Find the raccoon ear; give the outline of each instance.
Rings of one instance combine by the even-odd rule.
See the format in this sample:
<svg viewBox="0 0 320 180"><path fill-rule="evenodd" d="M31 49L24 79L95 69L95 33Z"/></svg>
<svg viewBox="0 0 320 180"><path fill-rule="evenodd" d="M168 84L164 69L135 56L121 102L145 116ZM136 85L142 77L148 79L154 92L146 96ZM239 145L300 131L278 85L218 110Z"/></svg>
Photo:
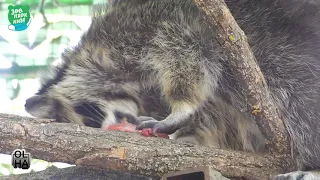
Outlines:
<svg viewBox="0 0 320 180"><path fill-rule="evenodd" d="M31 115L35 117L42 118L52 118L53 114L51 113L54 107L53 104L53 100L50 99L45 96L41 95L36 95L27 99L25 105L25 110Z"/></svg>

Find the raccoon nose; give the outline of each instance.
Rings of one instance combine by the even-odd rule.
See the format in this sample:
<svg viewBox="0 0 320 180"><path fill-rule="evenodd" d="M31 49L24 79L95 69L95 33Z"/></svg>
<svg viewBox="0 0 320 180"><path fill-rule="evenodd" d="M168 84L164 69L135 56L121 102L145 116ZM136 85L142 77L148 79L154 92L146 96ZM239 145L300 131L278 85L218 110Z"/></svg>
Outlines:
<svg viewBox="0 0 320 180"><path fill-rule="evenodd" d="M33 96L27 99L25 104L25 108L26 110L30 109L37 104L44 98L40 97L42 96L36 95L34 96Z"/></svg>

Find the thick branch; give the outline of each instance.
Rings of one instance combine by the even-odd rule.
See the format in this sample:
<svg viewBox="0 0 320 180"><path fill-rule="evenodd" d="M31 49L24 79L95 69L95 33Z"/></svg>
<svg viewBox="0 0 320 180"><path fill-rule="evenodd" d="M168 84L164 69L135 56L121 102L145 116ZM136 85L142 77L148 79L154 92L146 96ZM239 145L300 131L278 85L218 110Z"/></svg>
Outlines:
<svg viewBox="0 0 320 180"><path fill-rule="evenodd" d="M241 85L248 99L248 104L251 108L252 113L255 115L257 122L261 130L266 136L269 141L268 143L271 152L284 153L290 154L290 146L288 138L288 134L282 121L278 113L270 95L267 89L267 85L263 75L258 65L249 45L245 34L236 22L223 0L194 0L198 7L204 11L207 16L207 19L213 29L216 33L215 37L222 47L228 57L229 63L235 74L238 81Z"/></svg>
<svg viewBox="0 0 320 180"><path fill-rule="evenodd" d="M153 178L136 175L134 175L126 173L119 173L112 171L102 170L90 169L82 167L72 167L60 169L53 166L45 170L39 172L35 172L31 173L15 175L5 176L1 176L1 180L37 180L41 179L52 180L60 180L81 179L108 180L157 180L160 178Z"/></svg>
<svg viewBox="0 0 320 180"><path fill-rule="evenodd" d="M203 147L190 144L183 144L170 140L161 138L143 137L137 134L132 133L114 132L80 126L75 124L61 123L57 123L52 120L48 120L34 119L12 115L0 114L0 153L11 154L14 149L26 149L26 151L31 153L32 157L45 160L52 162L63 162L83 166L122 172L127 172L150 176L161 176L165 173L174 171L183 170L200 166L208 166L219 171L225 176L231 178L238 177L242 177L262 179L267 179L271 176L288 171L291 163L287 157L282 156L252 155L245 153Z"/></svg>

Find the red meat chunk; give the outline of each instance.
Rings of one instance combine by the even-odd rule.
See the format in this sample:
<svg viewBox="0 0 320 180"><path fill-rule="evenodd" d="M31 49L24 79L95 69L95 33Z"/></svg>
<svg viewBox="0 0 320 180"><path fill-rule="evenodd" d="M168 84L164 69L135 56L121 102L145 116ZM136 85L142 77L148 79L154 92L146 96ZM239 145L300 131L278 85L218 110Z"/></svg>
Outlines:
<svg viewBox="0 0 320 180"><path fill-rule="evenodd" d="M120 131L125 132L131 132L138 133L144 136L149 137L157 137L168 138L170 137L166 134L162 133L153 133L151 128L148 128L140 130L136 130L136 125L129 123L124 118L121 123L117 124L109 125L105 127L104 126L104 130Z"/></svg>

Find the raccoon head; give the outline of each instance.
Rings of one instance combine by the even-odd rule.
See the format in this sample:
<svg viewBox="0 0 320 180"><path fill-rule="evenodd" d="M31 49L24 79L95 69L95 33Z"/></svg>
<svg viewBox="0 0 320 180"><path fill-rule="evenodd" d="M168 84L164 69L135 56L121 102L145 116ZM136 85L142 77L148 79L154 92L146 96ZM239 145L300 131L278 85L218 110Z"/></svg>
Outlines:
<svg viewBox="0 0 320 180"><path fill-rule="evenodd" d="M25 104L25 108L28 113L35 117L40 118L45 118L54 119L59 122L72 122L83 125L96 128L102 128L108 125L119 123L125 118L129 123L136 124L136 118L138 115L138 110L137 105L133 101L121 99L116 99L105 101L95 101L89 98L82 98L77 100L73 99L66 100L62 97L61 99L52 97L46 94L40 95L35 95L27 99Z"/></svg>
<svg viewBox="0 0 320 180"><path fill-rule="evenodd" d="M106 70L96 64L87 57L80 58L75 55L65 56L63 63L56 67L51 68L50 74L49 78L43 76L40 90L33 96L27 99L25 105L25 110L31 115L38 118L44 118L55 119L59 122L71 122L92 127L101 128L111 124L120 123L125 116L128 122L135 124L135 120L140 110L138 95L139 88L136 83L125 82L119 81L115 83L114 78L106 78L111 74L110 69ZM77 60L68 60L72 57Z"/></svg>

